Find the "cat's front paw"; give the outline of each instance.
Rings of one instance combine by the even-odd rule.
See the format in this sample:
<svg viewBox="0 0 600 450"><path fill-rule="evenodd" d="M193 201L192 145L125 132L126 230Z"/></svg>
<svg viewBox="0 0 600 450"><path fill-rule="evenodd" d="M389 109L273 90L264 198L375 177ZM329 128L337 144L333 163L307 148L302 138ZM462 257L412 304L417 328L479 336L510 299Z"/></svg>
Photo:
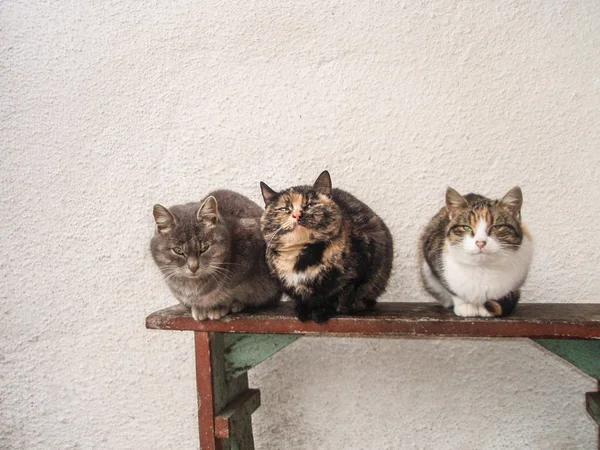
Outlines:
<svg viewBox="0 0 600 450"><path fill-rule="evenodd" d="M225 306L221 306L213 308L208 308L192 307L191 310L193 318L198 321L203 321L208 319L213 320L218 320L227 315L230 311L229 307Z"/></svg>
<svg viewBox="0 0 600 450"><path fill-rule="evenodd" d="M213 309L208 309L208 318L212 320L218 320L224 317L230 312L230 308L227 306L219 306L221 307L211 308Z"/></svg>
<svg viewBox="0 0 600 450"><path fill-rule="evenodd" d="M234 313L238 313L244 310L244 304L240 303L242 302L234 301L231 306L231 312Z"/></svg>
<svg viewBox="0 0 600 450"><path fill-rule="evenodd" d="M459 304L454 304L454 312L457 316L466 317L491 317L494 315L486 309L484 305L480 305L468 303L463 303Z"/></svg>
<svg viewBox="0 0 600 450"><path fill-rule="evenodd" d="M495 315L495 314L487 309L485 305L478 305L479 312L479 316L482 317L494 317Z"/></svg>
<svg viewBox="0 0 600 450"><path fill-rule="evenodd" d="M295 306L296 315L301 322L309 321L312 317L312 312L310 308L307 304L303 303L297 303Z"/></svg>
<svg viewBox="0 0 600 450"><path fill-rule="evenodd" d="M192 306L191 308L191 312L193 317L196 321L203 321L207 319L208 317L207 312L205 309L197 307Z"/></svg>
<svg viewBox="0 0 600 450"><path fill-rule="evenodd" d="M330 307L320 307L322 308L317 308L313 310L312 317L315 322L320 323L324 323L328 321L331 317L335 316L336 312L334 308Z"/></svg>

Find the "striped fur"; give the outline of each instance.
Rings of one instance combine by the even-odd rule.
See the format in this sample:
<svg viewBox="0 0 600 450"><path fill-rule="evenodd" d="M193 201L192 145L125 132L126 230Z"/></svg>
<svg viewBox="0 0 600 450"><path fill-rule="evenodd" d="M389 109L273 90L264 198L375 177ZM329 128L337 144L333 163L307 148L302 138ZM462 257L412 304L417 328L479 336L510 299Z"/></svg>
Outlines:
<svg viewBox="0 0 600 450"><path fill-rule="evenodd" d="M190 308L195 320L219 319L230 312L239 312L245 308L276 304L282 295L278 282L270 274L265 259L265 245L259 226L262 210L258 205L242 195L231 191L221 190L210 193L201 203L190 203L167 208L155 204L153 212L157 230L151 241L151 250L154 260L161 271L167 284L176 298L184 305Z"/></svg>
<svg viewBox="0 0 600 450"><path fill-rule="evenodd" d="M513 310L520 297L519 289L526 279L533 252L532 240L521 221L522 194L520 188L514 187L500 200L491 200L478 194L469 194L464 197L450 187L446 194L446 206L435 215L423 231L419 243L419 263L422 279L426 290L446 307L452 307L457 315L471 317L505 316Z"/></svg>

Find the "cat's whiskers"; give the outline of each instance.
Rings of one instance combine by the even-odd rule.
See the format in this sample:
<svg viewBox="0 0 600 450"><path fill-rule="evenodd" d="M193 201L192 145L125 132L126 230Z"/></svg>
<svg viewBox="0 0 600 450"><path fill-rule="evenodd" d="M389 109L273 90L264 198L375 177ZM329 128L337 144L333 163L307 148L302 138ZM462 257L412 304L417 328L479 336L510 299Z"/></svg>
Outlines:
<svg viewBox="0 0 600 450"><path fill-rule="evenodd" d="M212 266L209 266L210 270L211 268L211 273L215 273L221 276L228 277L232 276L231 275L231 272L224 269Z"/></svg>
<svg viewBox="0 0 600 450"><path fill-rule="evenodd" d="M179 274L175 271L165 276L164 279L167 282L172 279L176 277Z"/></svg>
<svg viewBox="0 0 600 450"><path fill-rule="evenodd" d="M160 269L164 280L167 281L175 277L178 273L178 269L174 268L166 267L168 268L162 268Z"/></svg>
<svg viewBox="0 0 600 450"><path fill-rule="evenodd" d="M212 275L216 274L220 276L225 278L227 281L230 280L233 275L231 271L225 268L221 267L218 266L214 264L211 264L207 267L212 270L208 273L211 273Z"/></svg>
<svg viewBox="0 0 600 450"><path fill-rule="evenodd" d="M514 253L515 252L502 250L498 253L510 264L510 266L514 268L518 268L521 264L521 263L517 257Z"/></svg>
<svg viewBox="0 0 600 450"><path fill-rule="evenodd" d="M219 285L219 281L217 277L210 271L207 272L207 273L211 278L214 282L215 284Z"/></svg>
<svg viewBox="0 0 600 450"><path fill-rule="evenodd" d="M293 223L293 219L289 219L281 225L275 232L273 232L269 241L266 246L266 250L268 251L269 247L270 247L273 240L278 233L284 229L284 227L286 228Z"/></svg>
<svg viewBox="0 0 600 450"><path fill-rule="evenodd" d="M167 281L175 276L175 272L169 272L171 273L163 274L163 278L166 282Z"/></svg>
<svg viewBox="0 0 600 450"><path fill-rule="evenodd" d="M229 272L232 271L228 268L224 267L221 267L225 264L229 264L230 263L225 263L213 262L211 261L208 265L208 267L221 269L222 270ZM232 263L230 264L234 264L236 263ZM242 264L238 264L236 265L240 265Z"/></svg>
<svg viewBox="0 0 600 450"><path fill-rule="evenodd" d="M515 244L499 243L499 253L503 255L512 256L516 255L516 251L522 246L519 244Z"/></svg>
<svg viewBox="0 0 600 450"><path fill-rule="evenodd" d="M236 268L230 266L243 266L242 264L236 263L224 263L214 262L212 263L211 263L210 267L219 272L223 274L229 275L230 277L233 276L233 270ZM224 265L227 265L231 267L224 267Z"/></svg>

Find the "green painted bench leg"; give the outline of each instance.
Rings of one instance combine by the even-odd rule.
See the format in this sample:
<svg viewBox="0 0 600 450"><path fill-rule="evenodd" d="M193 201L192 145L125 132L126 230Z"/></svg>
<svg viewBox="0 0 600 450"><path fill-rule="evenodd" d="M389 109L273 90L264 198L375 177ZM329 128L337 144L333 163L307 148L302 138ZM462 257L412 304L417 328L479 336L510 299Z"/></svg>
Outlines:
<svg viewBox="0 0 600 450"><path fill-rule="evenodd" d="M600 447L600 381L598 387L598 392L591 392L586 394L586 404L587 410L591 417L598 423L599 427L599 433L598 437L599 441L599 449Z"/></svg>
<svg viewBox="0 0 600 450"><path fill-rule="evenodd" d="M536 343L553 353L559 356L577 367L586 374L598 380L600 380L600 340L538 339L533 339ZM600 427L600 392L594 392L586 393L586 403L587 411ZM598 440L598 447L600 450L600 429L599 427ZM599 391L600 391L600 381L599 382Z"/></svg>
<svg viewBox="0 0 600 450"><path fill-rule="evenodd" d="M199 436L201 450L255 450L252 432L251 415L260 405L260 392L256 389L249 389L247 371L294 341L301 336L275 335L260 335L194 332L195 340L196 374L198 405Z"/></svg>

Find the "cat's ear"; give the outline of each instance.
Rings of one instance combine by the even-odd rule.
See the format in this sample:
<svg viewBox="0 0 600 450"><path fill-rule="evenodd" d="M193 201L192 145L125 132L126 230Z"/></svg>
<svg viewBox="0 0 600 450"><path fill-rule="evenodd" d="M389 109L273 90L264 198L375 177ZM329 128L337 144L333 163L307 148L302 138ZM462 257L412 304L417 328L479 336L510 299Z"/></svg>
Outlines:
<svg viewBox="0 0 600 450"><path fill-rule="evenodd" d="M332 195L331 194L332 186L331 178L329 172L326 170L319 175L313 186L316 190L328 196Z"/></svg>
<svg viewBox="0 0 600 450"><path fill-rule="evenodd" d="M272 189L265 183L261 181L260 184L262 194L265 204L265 206L269 206L269 205L273 200L277 194L277 192Z"/></svg>
<svg viewBox="0 0 600 450"><path fill-rule="evenodd" d="M162 234L166 234L170 232L175 225L175 218L171 212L166 208L160 204L156 204L153 208L153 214L158 233Z"/></svg>
<svg viewBox="0 0 600 450"><path fill-rule="evenodd" d="M523 200L521 188L515 185L500 201L500 205L512 215L517 218L519 218Z"/></svg>
<svg viewBox="0 0 600 450"><path fill-rule="evenodd" d="M204 200L197 213L197 219L200 221L205 221L215 225L218 221L218 206L217 201L215 197L211 195Z"/></svg>
<svg viewBox="0 0 600 450"><path fill-rule="evenodd" d="M467 200L460 194L457 191L450 187L448 187L446 193L446 208L449 215L450 219L453 219L460 211L462 209L468 208L469 205Z"/></svg>

